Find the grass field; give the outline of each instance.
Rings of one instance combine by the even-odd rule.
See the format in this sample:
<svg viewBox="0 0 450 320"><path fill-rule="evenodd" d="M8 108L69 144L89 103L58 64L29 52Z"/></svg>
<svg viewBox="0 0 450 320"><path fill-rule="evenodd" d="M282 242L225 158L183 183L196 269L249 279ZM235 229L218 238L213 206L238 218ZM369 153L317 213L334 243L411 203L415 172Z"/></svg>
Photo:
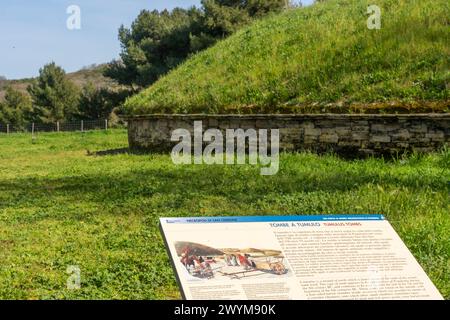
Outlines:
<svg viewBox="0 0 450 320"><path fill-rule="evenodd" d="M30 135L0 135L0 299L88 299L180 299L173 273L158 228L158 218L162 216L309 214L354 213L384 213L444 296L450 300L450 209L449 205L450 153L448 149L438 154L426 156L415 155L391 161L376 159L345 161L332 155L320 156L309 154L282 154L279 175L268 177L259 176L259 168L251 166L175 166L168 155L92 154L96 152L128 147L125 130L115 130L107 132L41 134L33 143ZM69 265L78 265L81 270L81 290L66 290L67 275L66 270Z"/></svg>

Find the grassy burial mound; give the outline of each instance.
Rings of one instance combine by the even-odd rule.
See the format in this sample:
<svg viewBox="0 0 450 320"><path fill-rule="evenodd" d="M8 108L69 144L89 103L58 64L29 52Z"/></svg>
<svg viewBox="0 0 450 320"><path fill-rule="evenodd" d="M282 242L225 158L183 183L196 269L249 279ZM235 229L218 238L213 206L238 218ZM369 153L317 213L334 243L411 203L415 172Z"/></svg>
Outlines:
<svg viewBox="0 0 450 320"><path fill-rule="evenodd" d="M127 101L124 109L127 114L172 113L252 113L343 112L449 112L450 48L449 5L447 0L330 0L313 6L288 11L259 21L242 30L211 48L194 56L150 87ZM381 7L381 29L368 30L367 23L369 16L367 9L372 3Z"/></svg>

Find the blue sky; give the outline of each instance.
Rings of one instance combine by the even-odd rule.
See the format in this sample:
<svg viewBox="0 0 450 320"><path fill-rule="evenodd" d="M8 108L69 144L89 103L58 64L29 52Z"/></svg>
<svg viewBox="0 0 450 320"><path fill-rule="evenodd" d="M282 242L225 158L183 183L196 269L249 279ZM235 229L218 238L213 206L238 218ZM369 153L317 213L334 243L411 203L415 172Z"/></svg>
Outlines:
<svg viewBox="0 0 450 320"><path fill-rule="evenodd" d="M68 72L72 72L90 64L108 62L119 56L120 46L117 36L117 30L122 23L128 27L142 9L171 9L175 7L189 7L193 5L199 5L200 0L0 0L0 74L10 79L16 79L36 76L43 65L49 62L54 61ZM70 5L78 5L81 10L81 30L68 30L65 23L70 15L65 12ZM304 5L313 0L305 0Z"/></svg>

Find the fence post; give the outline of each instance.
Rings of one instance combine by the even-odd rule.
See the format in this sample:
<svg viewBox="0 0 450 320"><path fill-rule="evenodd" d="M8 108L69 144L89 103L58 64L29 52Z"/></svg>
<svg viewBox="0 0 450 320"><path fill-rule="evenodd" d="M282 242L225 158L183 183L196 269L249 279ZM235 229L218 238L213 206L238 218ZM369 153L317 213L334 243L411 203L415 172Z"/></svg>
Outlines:
<svg viewBox="0 0 450 320"><path fill-rule="evenodd" d="M108 119L105 119L105 130L108 130Z"/></svg>
<svg viewBox="0 0 450 320"><path fill-rule="evenodd" d="M82 119L81 121L81 132L85 131L84 130L84 123Z"/></svg>
<svg viewBox="0 0 450 320"><path fill-rule="evenodd" d="M10 126L8 123L6 126L7 131L7 135L9 135L10 131Z"/></svg>
<svg viewBox="0 0 450 320"><path fill-rule="evenodd" d="M32 126L32 139L34 139L35 138L34 133L35 129L35 125L33 121Z"/></svg>
<svg viewBox="0 0 450 320"><path fill-rule="evenodd" d="M60 130L60 124L58 120L56 124L57 126L57 132L61 131Z"/></svg>

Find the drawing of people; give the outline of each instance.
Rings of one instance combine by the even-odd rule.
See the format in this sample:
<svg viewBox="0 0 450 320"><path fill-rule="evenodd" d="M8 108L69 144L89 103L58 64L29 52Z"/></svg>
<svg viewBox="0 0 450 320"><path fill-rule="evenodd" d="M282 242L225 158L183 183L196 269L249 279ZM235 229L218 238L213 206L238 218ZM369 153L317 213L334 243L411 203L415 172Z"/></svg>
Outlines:
<svg viewBox="0 0 450 320"><path fill-rule="evenodd" d="M231 255L231 261L233 266L239 266L238 262L235 255Z"/></svg>
<svg viewBox="0 0 450 320"><path fill-rule="evenodd" d="M252 257L248 254L246 254L247 259L252 268L256 268L256 264Z"/></svg>
<svg viewBox="0 0 450 320"><path fill-rule="evenodd" d="M244 256L241 254L238 255L238 256L241 267L242 266L247 270L251 268L251 265L246 256Z"/></svg>

